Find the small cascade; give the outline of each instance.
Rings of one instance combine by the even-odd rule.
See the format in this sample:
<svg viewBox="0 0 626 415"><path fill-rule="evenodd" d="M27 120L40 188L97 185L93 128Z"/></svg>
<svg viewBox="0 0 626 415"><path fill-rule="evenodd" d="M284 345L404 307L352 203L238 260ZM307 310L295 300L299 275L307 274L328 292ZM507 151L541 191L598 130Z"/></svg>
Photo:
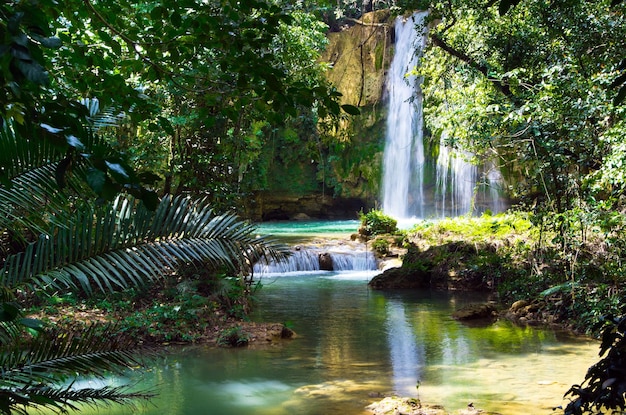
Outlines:
<svg viewBox="0 0 626 415"><path fill-rule="evenodd" d="M375 256L371 251L341 252L337 251L333 252L331 250L330 254L332 259L335 271L358 271L377 270L377 262Z"/></svg>
<svg viewBox="0 0 626 415"><path fill-rule="evenodd" d="M439 155L437 160L436 181L438 192L435 200L437 216L441 217L450 216L458 216L466 214L471 211L474 197L474 192L478 178L478 167L468 161L472 154L465 152L456 152L442 142L440 148Z"/></svg>
<svg viewBox="0 0 626 415"><path fill-rule="evenodd" d="M292 250L292 255L284 262L257 263L254 267L254 273L285 273L309 271L318 271L322 270L320 263L320 255L329 254L332 261L332 270L337 271L364 271L377 269L377 262L375 256L371 251L360 250L350 250L315 248L307 248L301 247Z"/></svg>

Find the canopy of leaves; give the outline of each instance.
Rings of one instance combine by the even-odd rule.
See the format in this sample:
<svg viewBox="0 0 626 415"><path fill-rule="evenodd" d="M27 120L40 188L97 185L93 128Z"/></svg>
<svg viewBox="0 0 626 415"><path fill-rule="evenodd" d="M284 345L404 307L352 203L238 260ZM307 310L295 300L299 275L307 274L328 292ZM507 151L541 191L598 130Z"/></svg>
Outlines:
<svg viewBox="0 0 626 415"><path fill-rule="evenodd" d="M89 0L71 0L63 2L38 0L26 2L4 2L0 8L3 35L0 50L2 69L1 88L2 120L14 122L14 129L26 129L34 139L50 139L67 152L67 165L86 157L98 172L93 172L89 184L103 199L110 200L121 190L135 190L134 194L155 206L142 185L153 183L132 170L124 158L131 137L143 137L136 128L162 132L151 138L163 146L165 139L176 138L170 155L160 155L161 163L169 164L173 155L184 159L186 137L179 137L181 121L194 132L211 131L192 146L197 151L211 140L214 145L231 134L238 145L227 147L231 155L246 147L241 137L256 118L282 125L287 116L296 117L300 108L316 108L322 116L338 114L337 95L325 82L315 61L317 51L324 42L323 28L311 15L293 10L288 4L255 0L216 2L177 1L143 2L93 2ZM124 114L129 128L107 138L119 150L103 154L85 143L87 139L83 126L88 111L79 102L81 97L97 98L101 108ZM221 168L219 160L222 156L214 148L209 154L217 153L210 168ZM61 165L59 179L61 183L69 169ZM239 171L241 160L235 159L229 166Z"/></svg>

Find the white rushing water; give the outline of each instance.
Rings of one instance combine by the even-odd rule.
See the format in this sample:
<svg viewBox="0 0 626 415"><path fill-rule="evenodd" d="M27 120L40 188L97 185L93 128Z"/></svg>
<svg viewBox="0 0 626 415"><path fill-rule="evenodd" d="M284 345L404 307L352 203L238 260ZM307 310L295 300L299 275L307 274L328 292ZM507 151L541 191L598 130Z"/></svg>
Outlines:
<svg viewBox="0 0 626 415"><path fill-rule="evenodd" d="M292 250L292 254L286 261L266 263L256 263L254 269L254 274L275 274L314 271L320 271L320 255L329 255L332 262L333 271L365 271L377 269L377 262L373 252L362 249L362 250L350 248L341 249L340 246L328 248L312 247L304 247Z"/></svg>
<svg viewBox="0 0 626 415"><path fill-rule="evenodd" d="M395 52L387 77L388 104L386 141L383 164L382 193L382 207L385 213L399 219L417 218L425 219L464 215L470 213L481 213L487 210L497 213L506 209L500 195L502 177L497 168L490 162L479 165L472 162L473 154L447 146L445 134L441 137L437 159L433 159L425 148L424 135L422 79L415 74L427 39L425 20L428 12L417 12L410 18L398 17L395 23Z"/></svg>
<svg viewBox="0 0 626 415"><path fill-rule="evenodd" d="M423 181L424 161L423 130L421 78L409 73L417 67L421 51L425 45L424 21L427 12L415 13L410 19L398 17L395 23L395 34L396 40L394 56L387 76L387 87L389 99L388 108L386 142L383 169L383 209L387 214L400 218L415 216L423 217L424 193Z"/></svg>

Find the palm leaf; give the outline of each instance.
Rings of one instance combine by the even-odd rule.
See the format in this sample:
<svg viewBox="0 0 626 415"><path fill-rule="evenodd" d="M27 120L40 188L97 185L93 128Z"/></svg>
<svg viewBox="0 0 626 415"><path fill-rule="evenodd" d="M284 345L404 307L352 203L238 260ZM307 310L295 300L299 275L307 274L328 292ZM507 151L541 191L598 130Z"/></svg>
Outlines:
<svg viewBox="0 0 626 415"><path fill-rule="evenodd" d="M98 208L84 207L76 213L74 221L66 226L55 229L28 246L25 251L8 257L0 271L0 283L8 287L27 286L31 287L78 288L90 292L94 286L103 291L111 291L131 285L139 285L171 273L173 269L185 263L205 262L215 267L226 266L235 271L249 272L253 263L264 257L279 260L289 254L285 247L270 240L255 235L253 226L240 220L234 215L214 215L206 199L194 200L184 197L164 197L153 213L130 197L121 195L111 204Z"/></svg>
<svg viewBox="0 0 626 415"><path fill-rule="evenodd" d="M3 121L0 130L0 162L1 170L5 182L35 168L41 167L55 161L59 161L65 157L65 148L53 145L51 141L39 138L39 134L33 133L23 137L16 134L12 123Z"/></svg>
<svg viewBox="0 0 626 415"><path fill-rule="evenodd" d="M74 404L83 403L92 405L114 403L127 403L136 398L149 398L153 394L146 392L133 392L126 388L75 389L71 383L67 388L54 386L78 376L94 376L100 378L112 373L120 374L130 369L144 365L146 356L152 357L152 352L144 349L138 351L135 340L115 334L118 328L109 325L102 327L92 325L86 329L65 331L51 330L36 337L27 345L17 340L0 355L0 412L7 413L27 413L26 407L47 408L52 409L56 412L63 412L69 409L78 409Z"/></svg>
<svg viewBox="0 0 626 415"><path fill-rule="evenodd" d="M0 413L27 415L31 414L33 409L46 409L58 414L66 414L69 410L80 411L79 403L94 407L107 406L111 404L122 404L133 407L137 399L149 399L155 395L150 392L135 392L127 387L106 387L95 389L91 388L73 389L72 385L61 389L44 385L30 385L17 389L8 389L0 388Z"/></svg>
<svg viewBox="0 0 626 415"><path fill-rule="evenodd" d="M59 226L72 220L69 205L75 199L75 195L88 196L96 196L85 183L85 167L81 164L73 166L71 175L65 175L66 185L62 190L57 184L57 169L60 162L66 158L66 148L52 145L50 140L17 136L11 123L4 123L0 130L0 165L3 179L0 185L0 227L8 229L29 228L40 234L47 228L47 223L55 223ZM93 137L87 141L94 141Z"/></svg>
<svg viewBox="0 0 626 415"><path fill-rule="evenodd" d="M128 117L118 106L112 106L105 108L101 108L98 98L83 98L80 102L86 107L89 115L88 115L87 119L92 129L97 130L104 128L115 127L119 127L123 121Z"/></svg>
<svg viewBox="0 0 626 415"><path fill-rule="evenodd" d="M65 381L78 375L102 377L112 373L122 374L125 370L144 365L144 358L138 356L136 340L117 334L115 326L90 325L87 329L61 331L57 330L49 330L33 339L27 346L19 342L15 343L0 356L0 384L18 386L42 383L47 384ZM143 356L152 354L143 350ZM108 341L101 341L104 337Z"/></svg>

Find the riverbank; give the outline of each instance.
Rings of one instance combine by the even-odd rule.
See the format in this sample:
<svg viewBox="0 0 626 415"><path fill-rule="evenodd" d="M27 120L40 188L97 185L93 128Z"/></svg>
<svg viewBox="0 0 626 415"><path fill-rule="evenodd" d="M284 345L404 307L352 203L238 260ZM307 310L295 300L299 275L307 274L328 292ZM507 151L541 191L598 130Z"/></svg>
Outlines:
<svg viewBox="0 0 626 415"><path fill-rule="evenodd" d="M408 249L400 267L387 270L369 282L373 289L406 289L480 291L492 293L500 306L500 315L522 325L543 325L598 337L597 323L604 315L621 315L621 289L615 281L609 281L600 271L599 261L608 254L606 242L600 237L581 248L575 264L562 251L557 238L533 225L528 214L514 213L478 218L458 218L419 223L406 233L403 248Z"/></svg>
<svg viewBox="0 0 626 415"><path fill-rule="evenodd" d="M97 295L84 298L74 293L68 293L62 296L53 295L44 299L32 298L28 300L31 312L27 316L41 321L46 325L69 328L75 330L92 325L115 325L118 331L135 339L138 345L156 347L174 344L200 344L225 347L252 345L256 346L278 342L292 337L296 334L280 322L251 322L247 316L254 304L250 294L242 295L244 288L232 286L230 291L223 287L223 296L208 292L204 284L195 284L189 279L174 278L159 281L143 289L130 289L106 295Z"/></svg>
<svg viewBox="0 0 626 415"><path fill-rule="evenodd" d="M234 409L217 413L251 413L245 402L272 400L271 408L316 408L306 413L340 413L364 415L366 405L395 393L399 396L417 396L422 399L422 411L439 403L446 405L442 413L457 414L471 402L478 408L510 415L528 414L510 409L513 404L528 409L530 402L538 401L558 405L565 390L584 375L587 364L579 357L574 366L573 355L595 356L597 347L565 342L564 338L550 331L518 328L501 320L492 325L476 327L460 323L450 317L457 307L474 301L469 293L420 290L386 291L371 290L366 286L372 274L357 276L342 272L320 272L262 278L263 290L253 293L256 298L254 321L283 321L299 334L294 340L276 340L266 347L263 333L250 341L248 350L230 350L205 343L209 336L197 339L195 347L172 347L177 355L166 358L172 365L162 369L149 369L161 381L166 372L176 379L191 377L190 384L176 390L192 390L202 386L202 394L194 393L194 400L212 390L211 401L222 400L220 405L231 405ZM172 292L171 286L165 285L143 294L146 311L161 306L158 313L151 312L156 323L151 330L166 322L174 329L171 312L176 312L182 320L189 320L191 311L184 301L165 295ZM235 332L246 332L236 327L239 322L232 314L238 308L232 303L215 316L214 323L235 322ZM114 317L105 311L107 305L100 300L100 315L76 315L85 319ZM197 357L187 365L177 353L186 351ZM109 297L107 302L130 309L125 303L127 299ZM534 375L517 373L531 361ZM164 307L166 301L178 301L173 308ZM174 398L167 396L158 405L164 405ZM415 380L422 382L416 395ZM160 320L157 316L166 314L170 320ZM142 302L135 297L135 307ZM165 344L179 344L175 339ZM196 306L203 302L195 298ZM579 372L569 372L576 366ZM211 308L205 304L207 314Z"/></svg>
<svg viewBox="0 0 626 415"><path fill-rule="evenodd" d="M574 290L554 289L555 278L549 277L553 271L547 264L539 263L533 247L535 239L532 226L522 215L500 215L496 217L458 218L453 221L424 222L412 230L359 242L359 235L347 231L356 228L356 222L321 224L323 232L333 227L337 232L322 236L315 234L315 224L301 223L286 230L270 226L266 229L280 235L305 235L306 244L330 252L339 247L349 251L361 250L375 252L379 259L379 266L387 268L369 282L370 288L383 290L392 289L489 292L498 304L498 315L522 325L543 325L591 335L589 321L581 318L591 314L575 313L572 304L580 308L585 302L573 297ZM289 337L287 327L278 322L249 323L248 316L254 304L255 290L263 287L254 283L243 286L237 278L210 274L198 269L189 269L142 289L129 289L120 293L86 299L74 294L55 295L40 301L32 308L38 310L34 317L59 324L115 322L121 330L130 334L144 344L196 343L227 346L270 343ZM377 241L386 241L385 250L378 250ZM296 238L292 243L304 247Z"/></svg>

